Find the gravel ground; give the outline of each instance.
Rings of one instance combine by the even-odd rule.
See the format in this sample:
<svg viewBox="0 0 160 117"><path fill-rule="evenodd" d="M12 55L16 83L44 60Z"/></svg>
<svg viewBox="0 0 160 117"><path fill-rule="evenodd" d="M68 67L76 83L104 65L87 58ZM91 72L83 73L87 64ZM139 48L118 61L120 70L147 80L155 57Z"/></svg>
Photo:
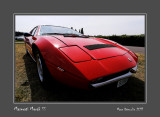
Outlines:
<svg viewBox="0 0 160 117"><path fill-rule="evenodd" d="M145 54L145 47L141 47L129 46L124 46L127 48L136 53L140 53Z"/></svg>

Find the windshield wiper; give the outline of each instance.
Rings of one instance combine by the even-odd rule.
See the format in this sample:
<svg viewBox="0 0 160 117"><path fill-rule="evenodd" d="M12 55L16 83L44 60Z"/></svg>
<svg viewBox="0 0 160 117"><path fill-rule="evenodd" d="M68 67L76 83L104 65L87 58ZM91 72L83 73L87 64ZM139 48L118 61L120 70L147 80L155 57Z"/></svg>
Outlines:
<svg viewBox="0 0 160 117"><path fill-rule="evenodd" d="M63 34L63 36L68 37L79 37L88 38L88 36L75 34L74 34L67 33Z"/></svg>
<svg viewBox="0 0 160 117"><path fill-rule="evenodd" d="M64 35L61 33L44 33L41 35Z"/></svg>

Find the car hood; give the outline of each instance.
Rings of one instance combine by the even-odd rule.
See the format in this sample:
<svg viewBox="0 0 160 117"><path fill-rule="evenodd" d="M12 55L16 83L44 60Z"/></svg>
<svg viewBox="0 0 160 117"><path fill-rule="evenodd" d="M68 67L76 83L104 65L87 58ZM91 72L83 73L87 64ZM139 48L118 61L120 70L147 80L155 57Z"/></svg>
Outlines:
<svg viewBox="0 0 160 117"><path fill-rule="evenodd" d="M94 59L101 59L113 57L124 55L127 51L121 48L120 48L115 44L109 41L105 40L105 42L101 41L101 39L95 38L87 38L75 37L71 37L57 36L53 36L55 37L65 44L65 45L70 46L74 45L78 46L91 56Z"/></svg>
<svg viewBox="0 0 160 117"><path fill-rule="evenodd" d="M45 41L46 40L51 43L57 48L59 48L60 52L65 53L62 55L66 55L69 59L58 59L60 64L56 65L61 67L65 70L74 75L80 77L82 77L88 80L92 80L105 76L120 72L124 70L129 69L136 66L137 62L132 55L132 54L129 53L127 49L122 46L111 41L105 39L95 38L90 38L70 37L66 37L57 35L54 35L45 37ZM74 61L70 63L68 62L64 62L64 60L68 61L69 60ZM107 45L107 47L104 47L103 43ZM51 57L47 57L45 58L49 58Z"/></svg>

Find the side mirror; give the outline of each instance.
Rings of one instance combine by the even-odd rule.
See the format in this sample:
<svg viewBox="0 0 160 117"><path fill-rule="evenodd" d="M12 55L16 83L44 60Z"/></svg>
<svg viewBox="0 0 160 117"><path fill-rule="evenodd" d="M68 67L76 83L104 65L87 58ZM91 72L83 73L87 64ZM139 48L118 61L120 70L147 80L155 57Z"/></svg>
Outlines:
<svg viewBox="0 0 160 117"><path fill-rule="evenodd" d="M33 36L29 33L24 33L23 35L26 37L31 36Z"/></svg>

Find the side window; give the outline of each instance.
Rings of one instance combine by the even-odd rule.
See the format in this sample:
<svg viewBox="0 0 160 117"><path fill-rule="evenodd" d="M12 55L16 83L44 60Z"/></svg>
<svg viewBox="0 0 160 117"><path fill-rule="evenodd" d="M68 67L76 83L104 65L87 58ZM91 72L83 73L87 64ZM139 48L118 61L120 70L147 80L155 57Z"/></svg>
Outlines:
<svg viewBox="0 0 160 117"><path fill-rule="evenodd" d="M37 28L36 26L30 33L30 34L34 36L36 34Z"/></svg>
<svg viewBox="0 0 160 117"><path fill-rule="evenodd" d="M32 33L34 29L33 28L30 32L31 35Z"/></svg>
<svg viewBox="0 0 160 117"><path fill-rule="evenodd" d="M36 33L37 28L35 28L32 33L33 37Z"/></svg>

